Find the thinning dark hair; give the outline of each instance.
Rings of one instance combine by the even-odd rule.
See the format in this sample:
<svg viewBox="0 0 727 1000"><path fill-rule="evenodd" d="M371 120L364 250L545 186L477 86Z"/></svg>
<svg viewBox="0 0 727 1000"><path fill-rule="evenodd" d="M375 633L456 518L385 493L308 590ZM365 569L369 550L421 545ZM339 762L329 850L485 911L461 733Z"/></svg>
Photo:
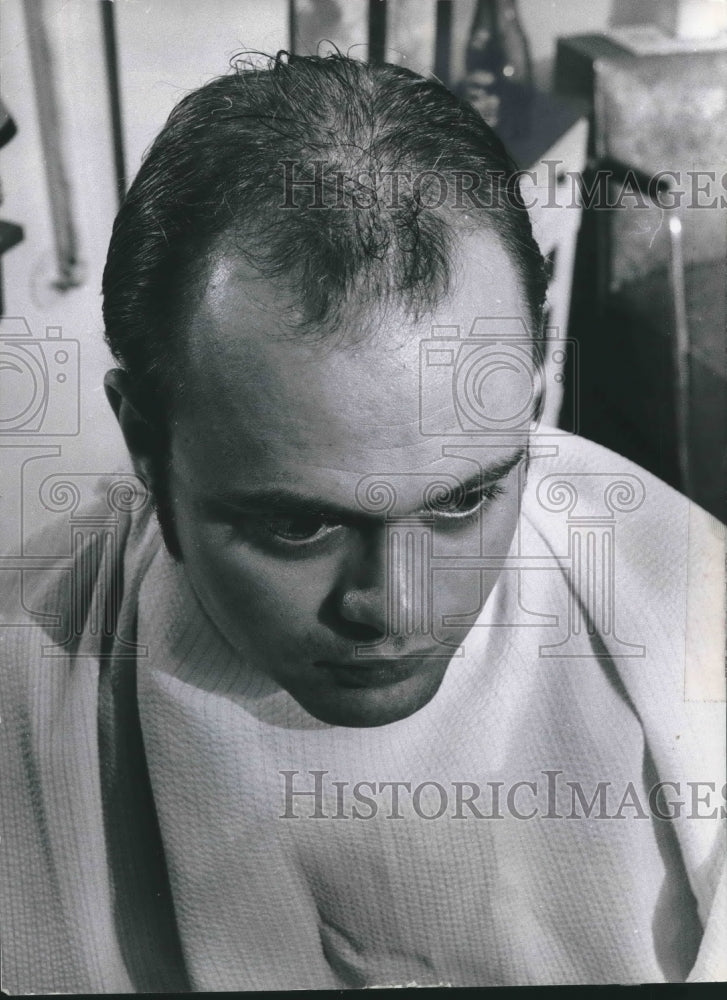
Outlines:
<svg viewBox="0 0 727 1000"><path fill-rule="evenodd" d="M475 110L438 83L391 64L369 65L340 55L295 57L281 52L263 68L240 60L229 74L217 78L182 99L151 146L115 220L103 278L103 309L107 343L127 375L136 406L150 423L151 490L167 550L181 560L169 488L169 419L185 377L184 321L203 287L216 253L231 252L250 262L262 275L285 283L299 315L295 335L331 335L348 301L370 304L402 303L415 315L425 314L449 288L458 229L489 229L505 248L520 278L534 333L541 329L546 287L544 263L513 179L517 168L496 135Z"/></svg>
<svg viewBox="0 0 727 1000"><path fill-rule="evenodd" d="M141 407L151 416L160 417L173 405L175 382L180 378L183 317L200 289L214 252L224 246L250 261L263 275L285 281L302 309L301 333L333 329L344 304L352 297L379 303L394 298L418 315L432 309L450 284L452 251L462 220L496 233L517 269L535 330L541 326L546 283L542 257L533 237L529 217L510 181L517 168L495 134L476 111L439 83L392 64L369 65L341 55L296 57L281 52L263 68L240 60L231 71L182 98L149 150L115 220L103 280L103 309L107 341L117 361L128 373ZM437 205L438 177L450 186L445 205ZM476 179L477 201L461 194ZM420 185L398 182L412 175L426 178ZM453 205L451 196L459 184L461 199ZM393 198L392 175L399 178Z"/></svg>

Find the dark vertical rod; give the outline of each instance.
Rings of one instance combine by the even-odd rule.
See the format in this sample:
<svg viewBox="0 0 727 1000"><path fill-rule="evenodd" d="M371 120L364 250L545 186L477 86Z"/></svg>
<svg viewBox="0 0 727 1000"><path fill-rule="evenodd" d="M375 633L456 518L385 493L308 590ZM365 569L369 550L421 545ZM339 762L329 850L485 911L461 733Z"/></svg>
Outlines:
<svg viewBox="0 0 727 1000"><path fill-rule="evenodd" d="M369 5L368 45L369 55L369 62L376 63L381 63L385 61L386 43L386 0L370 0Z"/></svg>
<svg viewBox="0 0 727 1000"><path fill-rule="evenodd" d="M296 4L295 0L288 0L288 15L289 37L289 50L292 54L296 54L297 30L297 23Z"/></svg>
<svg viewBox="0 0 727 1000"><path fill-rule="evenodd" d="M434 76L447 86L451 86L451 71L450 62L451 58L452 30L453 0L438 0L436 7L435 45L434 64Z"/></svg>
<svg viewBox="0 0 727 1000"><path fill-rule="evenodd" d="M119 206L125 197L127 183L123 132L117 43L114 6L113 0L100 0L103 41L107 75L107 79L114 159L114 168Z"/></svg>

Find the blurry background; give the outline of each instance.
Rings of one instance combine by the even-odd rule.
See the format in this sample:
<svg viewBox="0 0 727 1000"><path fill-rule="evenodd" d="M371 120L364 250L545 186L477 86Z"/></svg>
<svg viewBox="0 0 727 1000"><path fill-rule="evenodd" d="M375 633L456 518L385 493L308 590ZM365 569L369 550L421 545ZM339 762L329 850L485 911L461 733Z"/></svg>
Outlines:
<svg viewBox="0 0 727 1000"><path fill-rule="evenodd" d="M536 231L552 267L551 338L547 353L548 417L632 457L724 518L727 487L727 391L725 321L727 238L727 13L725 0L552 0L262 0L3 0L0 153L3 317L0 329L0 456L5 484L15 483L36 460L81 473L112 471L123 461L123 446L100 385L109 361L102 337L100 283L108 240L119 200L149 144L182 94L227 70L230 58L242 50L326 52L332 43L354 56L401 63L423 74L435 74L473 101L504 135L521 167L533 169ZM14 484L2 495L4 525L17 518ZM673 211L666 196L670 187L686 192ZM597 187L608 170L607 190ZM660 170L674 175L654 180Z"/></svg>

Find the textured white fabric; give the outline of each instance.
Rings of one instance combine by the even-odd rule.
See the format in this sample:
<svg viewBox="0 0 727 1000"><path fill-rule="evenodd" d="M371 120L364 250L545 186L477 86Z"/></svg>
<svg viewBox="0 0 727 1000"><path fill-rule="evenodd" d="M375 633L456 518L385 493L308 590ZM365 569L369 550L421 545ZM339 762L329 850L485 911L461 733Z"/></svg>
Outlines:
<svg viewBox="0 0 727 1000"><path fill-rule="evenodd" d="M154 523L136 514L127 526L123 618L138 616L138 640L149 652L138 660L141 721L185 958L192 986L201 990L451 983L455 985L627 982L723 978L727 902L716 894L724 859L723 816L694 819L689 782L712 782L717 792L699 812L711 813L725 779L723 703L713 698L723 652L723 531L716 522L626 460L582 440L562 437L557 455L533 460L515 552L535 560L540 569L505 572L432 702L414 716L389 726L360 730L326 726L309 717L285 692L246 669L210 626L187 587L183 572L162 550ZM92 635L72 656L49 658L47 629L24 625L3 629L3 728L2 869L3 985L14 992L131 990L114 929L101 814L95 722L98 663ZM643 502L615 517L615 628L593 632L585 577L574 577L573 542L590 523L594 540L609 517L602 495L609 479L635 477L644 487ZM371 818L310 818L314 797L294 798L296 818L280 818L286 809L284 771L295 771L295 787L311 789L322 771L323 813L352 815L351 788L358 782L439 782L449 804L441 818L425 819L442 801L435 785L423 789L417 807L402 786L399 819L391 819L391 790L372 794L379 811ZM621 804L627 791L643 805L656 780L674 782L686 807L668 823ZM500 783L502 819L480 818L464 805L456 814L456 782ZM589 801L601 781L609 782L607 818L567 818L573 807L570 782L579 782ZM63 600L62 585L26 579L25 608L49 611ZM523 781L537 782L537 796L521 785L514 806L534 818L518 819L505 800L507 791ZM576 499L566 511L553 491L557 478L575 484ZM556 799L547 800L547 771L558 772ZM335 782L348 782L342 805L337 804ZM627 642L644 654L622 659ZM546 655L571 633L572 644Z"/></svg>

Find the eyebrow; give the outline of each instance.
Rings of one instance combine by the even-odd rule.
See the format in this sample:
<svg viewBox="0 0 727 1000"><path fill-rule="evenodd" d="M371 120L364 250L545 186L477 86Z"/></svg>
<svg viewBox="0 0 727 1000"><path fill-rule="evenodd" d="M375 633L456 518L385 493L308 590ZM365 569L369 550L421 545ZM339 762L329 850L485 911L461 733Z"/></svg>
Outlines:
<svg viewBox="0 0 727 1000"><path fill-rule="evenodd" d="M223 491L203 498L200 503L209 514L221 516L229 515L231 509L238 513L282 513L325 518L345 524L368 522L381 519L381 514L354 509L332 503L326 498L319 496L306 496L284 488L271 488L251 491ZM499 461L488 466L461 483L464 496L469 496L504 478L520 463L527 453L527 447L523 446L514 453ZM431 510L426 507L416 508L413 514L432 514Z"/></svg>

